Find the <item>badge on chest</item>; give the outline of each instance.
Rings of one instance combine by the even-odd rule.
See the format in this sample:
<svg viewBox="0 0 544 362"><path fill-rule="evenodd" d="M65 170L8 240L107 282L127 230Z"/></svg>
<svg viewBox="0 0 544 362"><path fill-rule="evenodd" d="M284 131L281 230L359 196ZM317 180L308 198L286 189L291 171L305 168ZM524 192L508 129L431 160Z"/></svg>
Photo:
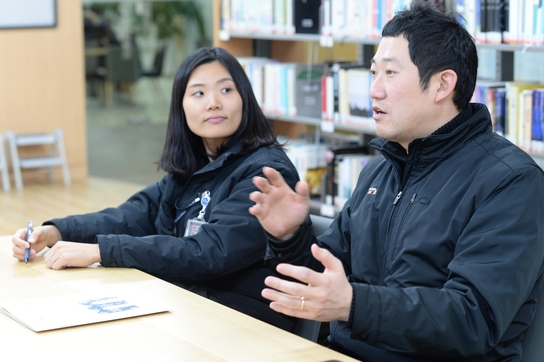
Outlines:
<svg viewBox="0 0 544 362"><path fill-rule="evenodd" d="M204 219L205 211L208 204L211 199L210 192L206 191L201 195L200 202L203 208L199 212L198 216L196 218L188 220L186 226L184 236L189 236L196 235L200 230L201 226L207 223Z"/></svg>

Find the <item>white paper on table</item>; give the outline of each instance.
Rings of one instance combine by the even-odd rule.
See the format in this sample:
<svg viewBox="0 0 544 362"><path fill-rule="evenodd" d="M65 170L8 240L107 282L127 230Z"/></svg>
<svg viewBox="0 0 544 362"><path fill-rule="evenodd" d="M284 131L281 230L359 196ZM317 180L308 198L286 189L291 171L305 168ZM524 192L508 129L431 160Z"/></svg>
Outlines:
<svg viewBox="0 0 544 362"><path fill-rule="evenodd" d="M141 294L120 293L110 292L106 293L85 293L73 294L6 302L0 304L0 311L30 329L36 332L115 320L164 312L169 310L153 299Z"/></svg>

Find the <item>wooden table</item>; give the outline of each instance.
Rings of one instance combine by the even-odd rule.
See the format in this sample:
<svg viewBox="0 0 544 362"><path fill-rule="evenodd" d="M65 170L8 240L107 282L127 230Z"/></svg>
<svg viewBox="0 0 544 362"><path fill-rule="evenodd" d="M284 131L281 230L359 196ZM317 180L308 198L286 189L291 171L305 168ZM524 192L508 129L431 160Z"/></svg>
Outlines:
<svg viewBox="0 0 544 362"><path fill-rule="evenodd" d="M73 360L82 361L240 361L354 361L353 359L226 307L135 269L94 267L84 268L72 268L58 271L46 268L42 256L27 264L18 261L11 256L11 236L2 236L0 240L0 302L63 295L84 292L97 292L106 287L125 289L137 288L160 298L168 306L169 312L115 321L35 333L7 316L0 313L0 359L6 361L36 361L40 360L63 361Z"/></svg>

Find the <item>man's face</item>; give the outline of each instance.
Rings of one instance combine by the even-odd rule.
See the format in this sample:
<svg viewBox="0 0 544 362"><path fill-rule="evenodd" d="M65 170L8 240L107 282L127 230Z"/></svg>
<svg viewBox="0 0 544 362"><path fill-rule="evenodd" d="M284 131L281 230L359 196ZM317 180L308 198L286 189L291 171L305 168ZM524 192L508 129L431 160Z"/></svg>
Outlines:
<svg viewBox="0 0 544 362"><path fill-rule="evenodd" d="M402 36L397 37L384 37L381 41L372 62L371 68L372 80L370 88L370 95L373 107L373 116L376 128L376 134L380 137L399 143L407 150L409 144L413 139L427 136L437 129L433 124L433 113L435 102L433 88L434 76L429 87L423 92L420 82L419 72L415 64L411 61L408 49L408 41Z"/></svg>

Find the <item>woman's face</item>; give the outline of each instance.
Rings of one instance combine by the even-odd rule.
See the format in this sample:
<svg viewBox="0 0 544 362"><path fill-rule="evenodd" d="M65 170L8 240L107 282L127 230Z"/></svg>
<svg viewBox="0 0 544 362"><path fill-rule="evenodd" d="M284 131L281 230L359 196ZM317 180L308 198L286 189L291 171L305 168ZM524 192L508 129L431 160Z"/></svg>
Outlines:
<svg viewBox="0 0 544 362"><path fill-rule="evenodd" d="M226 142L238 128L241 122L243 103L241 97L229 72L220 62L216 61L211 63L204 64L194 69L189 79L182 102L189 129L198 136L202 138L207 154L215 154L220 146Z"/></svg>

